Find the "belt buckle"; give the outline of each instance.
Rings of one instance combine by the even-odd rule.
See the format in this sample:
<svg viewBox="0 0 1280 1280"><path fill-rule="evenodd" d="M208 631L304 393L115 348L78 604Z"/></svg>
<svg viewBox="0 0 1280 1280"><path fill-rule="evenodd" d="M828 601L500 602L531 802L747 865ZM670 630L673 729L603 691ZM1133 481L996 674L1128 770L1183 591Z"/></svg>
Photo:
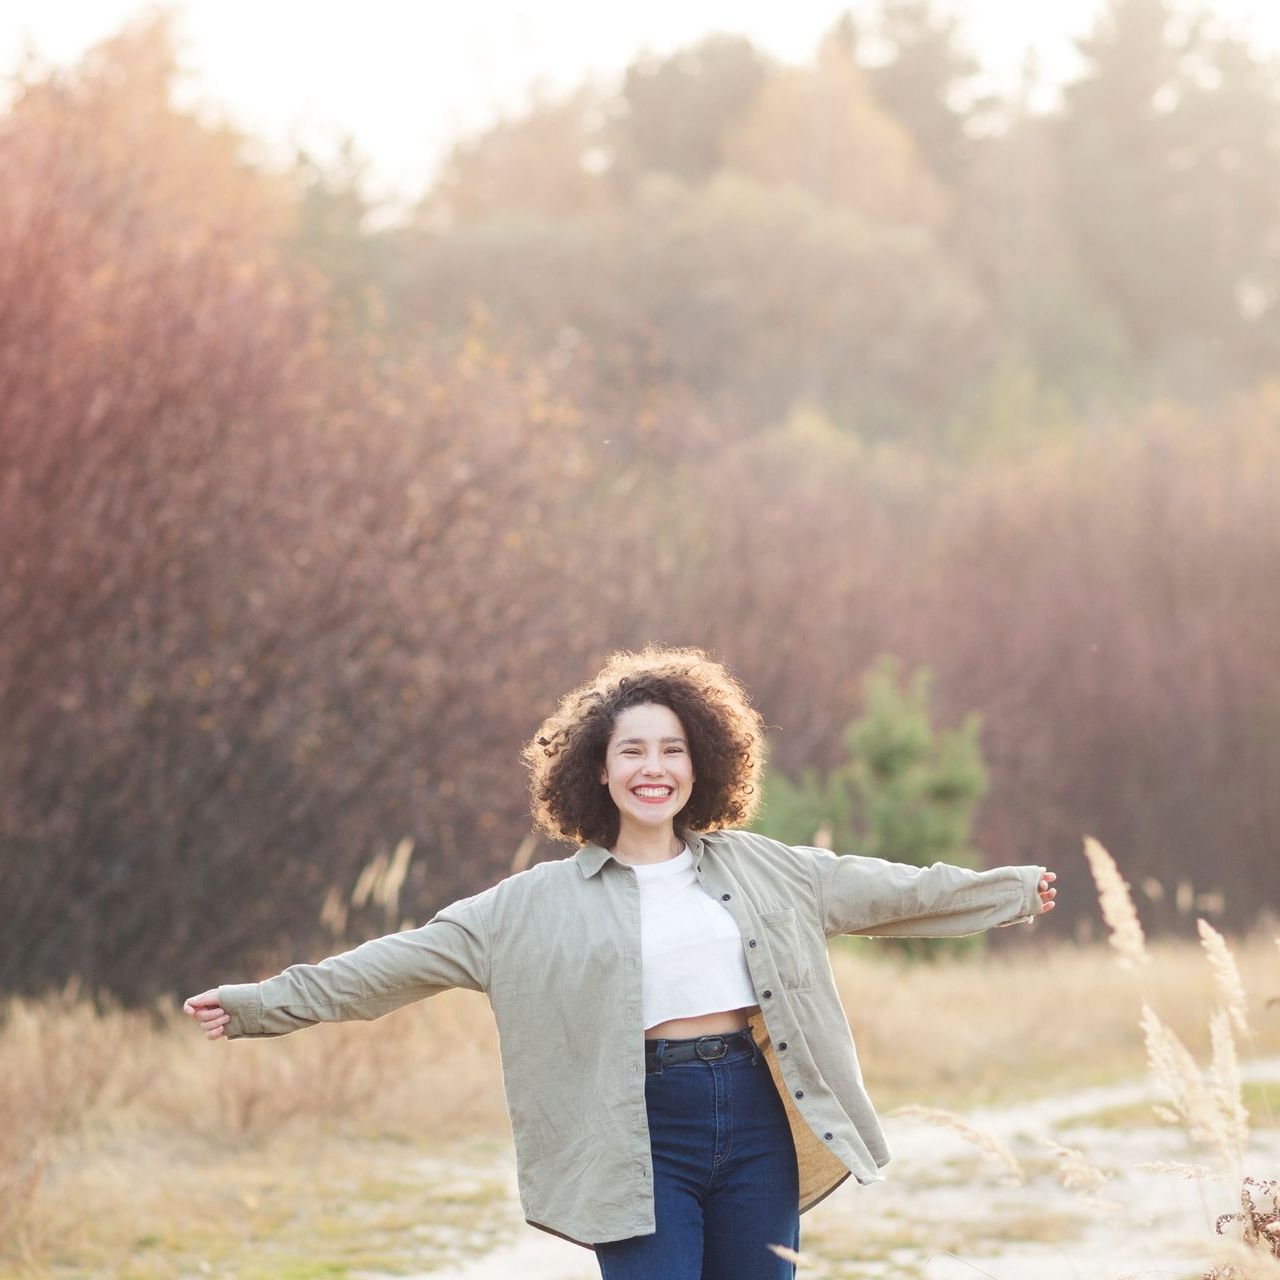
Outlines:
<svg viewBox="0 0 1280 1280"><path fill-rule="evenodd" d="M697 1038L694 1047L695 1054L701 1061L716 1061L726 1056L728 1051L728 1045L725 1037L718 1035L710 1035ZM707 1043L714 1042L714 1047ZM708 1050L704 1053L704 1048Z"/></svg>

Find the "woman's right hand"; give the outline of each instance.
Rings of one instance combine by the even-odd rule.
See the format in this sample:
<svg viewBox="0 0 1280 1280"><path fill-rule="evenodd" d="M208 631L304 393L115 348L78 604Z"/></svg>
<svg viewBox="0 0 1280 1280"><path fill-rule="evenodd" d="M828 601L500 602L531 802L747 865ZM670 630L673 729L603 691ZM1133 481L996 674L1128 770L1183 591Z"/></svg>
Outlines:
<svg viewBox="0 0 1280 1280"><path fill-rule="evenodd" d="M193 996L184 1001L183 1012L196 1019L208 1039L213 1040L223 1037L225 1024L229 1021L229 1016L219 1004L218 989L214 988L198 995Z"/></svg>

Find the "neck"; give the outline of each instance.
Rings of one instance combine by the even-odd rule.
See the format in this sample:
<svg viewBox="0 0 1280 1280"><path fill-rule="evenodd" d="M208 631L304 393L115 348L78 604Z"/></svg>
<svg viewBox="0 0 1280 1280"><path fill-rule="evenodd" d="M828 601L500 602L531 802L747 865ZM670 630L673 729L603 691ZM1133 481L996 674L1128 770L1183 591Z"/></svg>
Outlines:
<svg viewBox="0 0 1280 1280"><path fill-rule="evenodd" d="M680 853L684 843L675 831L673 824L669 823L664 827L655 829L645 828L637 829L624 822L612 851L620 860L630 863L654 863L670 860Z"/></svg>

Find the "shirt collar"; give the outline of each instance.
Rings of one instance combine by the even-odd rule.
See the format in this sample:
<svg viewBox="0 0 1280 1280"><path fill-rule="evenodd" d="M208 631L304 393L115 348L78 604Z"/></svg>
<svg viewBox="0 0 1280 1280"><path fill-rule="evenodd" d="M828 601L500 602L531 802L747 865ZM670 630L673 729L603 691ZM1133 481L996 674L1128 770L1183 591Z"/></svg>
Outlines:
<svg viewBox="0 0 1280 1280"><path fill-rule="evenodd" d="M584 878L588 879L596 875L608 861L619 862L612 852L595 843L588 843L580 848L574 856ZM695 868L699 864L703 851L703 841L700 833L677 827L676 834L688 847L692 855Z"/></svg>

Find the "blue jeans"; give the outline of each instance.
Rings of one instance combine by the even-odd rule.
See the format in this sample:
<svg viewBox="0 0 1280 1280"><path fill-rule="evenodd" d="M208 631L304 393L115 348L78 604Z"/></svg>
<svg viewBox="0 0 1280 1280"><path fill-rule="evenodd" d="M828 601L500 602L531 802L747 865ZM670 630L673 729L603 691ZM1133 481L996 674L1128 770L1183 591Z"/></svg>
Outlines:
<svg viewBox="0 0 1280 1280"><path fill-rule="evenodd" d="M729 1055L716 1061L693 1061L661 1066L646 1076L646 1098L652 1155L656 1222L656 1233L595 1246L603 1280L793 1280L796 1268L767 1249L770 1242L797 1249L799 1241L797 1162L789 1124L768 1067L756 1047L735 1042Z"/></svg>

